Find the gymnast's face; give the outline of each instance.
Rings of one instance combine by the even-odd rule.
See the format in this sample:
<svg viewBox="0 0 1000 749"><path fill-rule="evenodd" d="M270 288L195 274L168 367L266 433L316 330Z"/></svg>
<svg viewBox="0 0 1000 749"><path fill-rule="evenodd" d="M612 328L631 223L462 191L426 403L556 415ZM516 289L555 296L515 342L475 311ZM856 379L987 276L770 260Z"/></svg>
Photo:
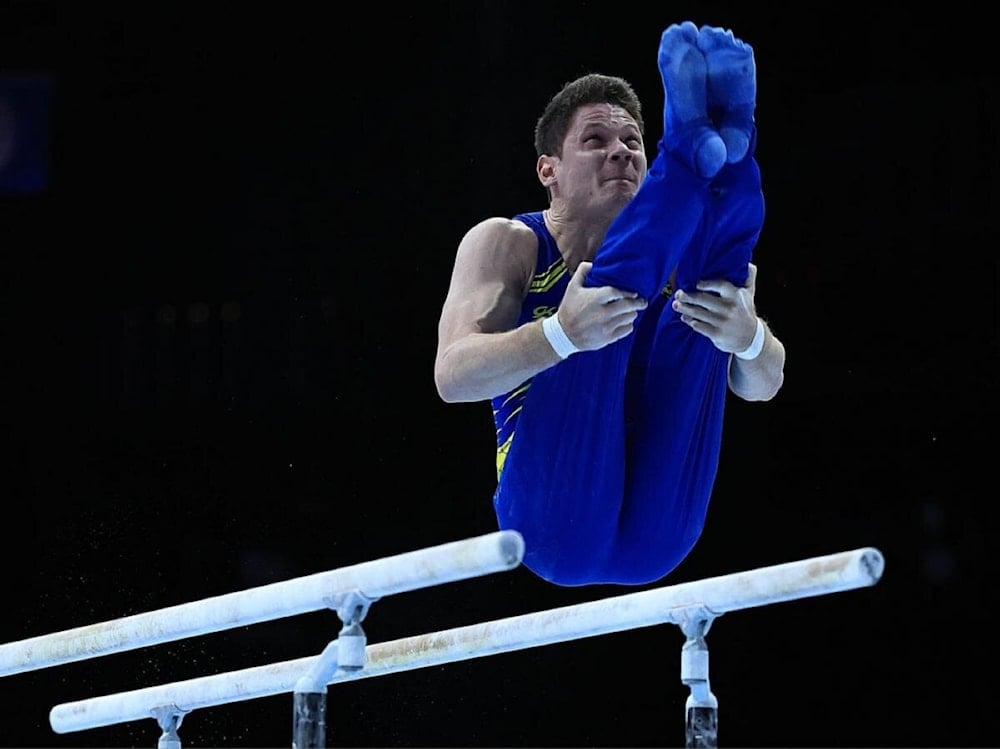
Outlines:
<svg viewBox="0 0 1000 749"><path fill-rule="evenodd" d="M570 208L596 210L614 217L637 192L646 174L647 162L642 137L637 123L626 110L618 106L603 103L584 105L574 114L563 143L561 156L543 156L539 161L539 175L543 182L548 178L554 200L562 201Z"/></svg>

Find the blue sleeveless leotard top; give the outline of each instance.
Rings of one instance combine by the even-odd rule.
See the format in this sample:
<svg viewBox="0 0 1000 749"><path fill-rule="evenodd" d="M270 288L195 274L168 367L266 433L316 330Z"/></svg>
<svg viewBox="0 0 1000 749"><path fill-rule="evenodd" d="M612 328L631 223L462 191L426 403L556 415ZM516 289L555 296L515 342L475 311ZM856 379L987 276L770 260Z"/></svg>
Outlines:
<svg viewBox="0 0 1000 749"><path fill-rule="evenodd" d="M554 238L546 227L542 211L517 214L513 218L532 228L538 240L538 246L535 271L515 327L550 316L555 313L565 293L569 279L568 270ZM496 466L498 479L502 472L521 409L531 383L531 378L513 390L491 400L497 440Z"/></svg>

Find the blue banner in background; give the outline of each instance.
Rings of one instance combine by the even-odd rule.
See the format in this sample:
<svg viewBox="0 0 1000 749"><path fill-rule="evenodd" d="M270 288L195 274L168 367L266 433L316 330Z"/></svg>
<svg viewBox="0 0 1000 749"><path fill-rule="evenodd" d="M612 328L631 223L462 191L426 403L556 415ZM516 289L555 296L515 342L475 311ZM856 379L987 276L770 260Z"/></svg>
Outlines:
<svg viewBox="0 0 1000 749"><path fill-rule="evenodd" d="M0 195L35 195L45 192L49 185L50 159L50 131L52 104L52 81L50 77L38 74L26 74L20 75L0 74Z"/></svg>

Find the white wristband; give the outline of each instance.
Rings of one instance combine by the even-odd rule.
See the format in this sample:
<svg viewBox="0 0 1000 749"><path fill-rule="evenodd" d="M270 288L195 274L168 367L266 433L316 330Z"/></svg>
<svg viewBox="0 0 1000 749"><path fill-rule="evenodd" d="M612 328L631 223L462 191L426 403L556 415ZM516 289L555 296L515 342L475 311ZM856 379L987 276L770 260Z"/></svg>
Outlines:
<svg viewBox="0 0 1000 749"><path fill-rule="evenodd" d="M743 352L735 352L735 356L743 360L751 360L757 358L762 351L764 345L765 335L765 327L760 317L758 317L755 334L749 346Z"/></svg>
<svg viewBox="0 0 1000 749"><path fill-rule="evenodd" d="M562 359L566 358L570 355L579 351L579 350L568 337L558 320L556 313L542 320L542 329L545 336L557 355Z"/></svg>

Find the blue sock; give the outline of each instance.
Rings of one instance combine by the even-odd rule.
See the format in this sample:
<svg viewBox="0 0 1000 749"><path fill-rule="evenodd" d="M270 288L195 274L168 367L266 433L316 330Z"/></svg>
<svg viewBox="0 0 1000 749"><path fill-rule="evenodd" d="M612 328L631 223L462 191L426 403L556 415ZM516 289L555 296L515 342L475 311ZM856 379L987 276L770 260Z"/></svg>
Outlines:
<svg viewBox="0 0 1000 749"><path fill-rule="evenodd" d="M742 160L747 152L754 124L753 116L756 99L755 63L751 46L735 38L732 32L715 27L704 26L698 31L697 44L704 55L707 68L707 105L709 116L718 127L719 133L726 146L726 161L731 164Z"/></svg>
<svg viewBox="0 0 1000 749"><path fill-rule="evenodd" d="M726 148L709 117L707 80L708 68L704 55L698 48L698 28L691 22L669 26L662 34L658 54L658 63L665 94L663 144L687 166L700 176L708 178L714 177L725 162Z"/></svg>

